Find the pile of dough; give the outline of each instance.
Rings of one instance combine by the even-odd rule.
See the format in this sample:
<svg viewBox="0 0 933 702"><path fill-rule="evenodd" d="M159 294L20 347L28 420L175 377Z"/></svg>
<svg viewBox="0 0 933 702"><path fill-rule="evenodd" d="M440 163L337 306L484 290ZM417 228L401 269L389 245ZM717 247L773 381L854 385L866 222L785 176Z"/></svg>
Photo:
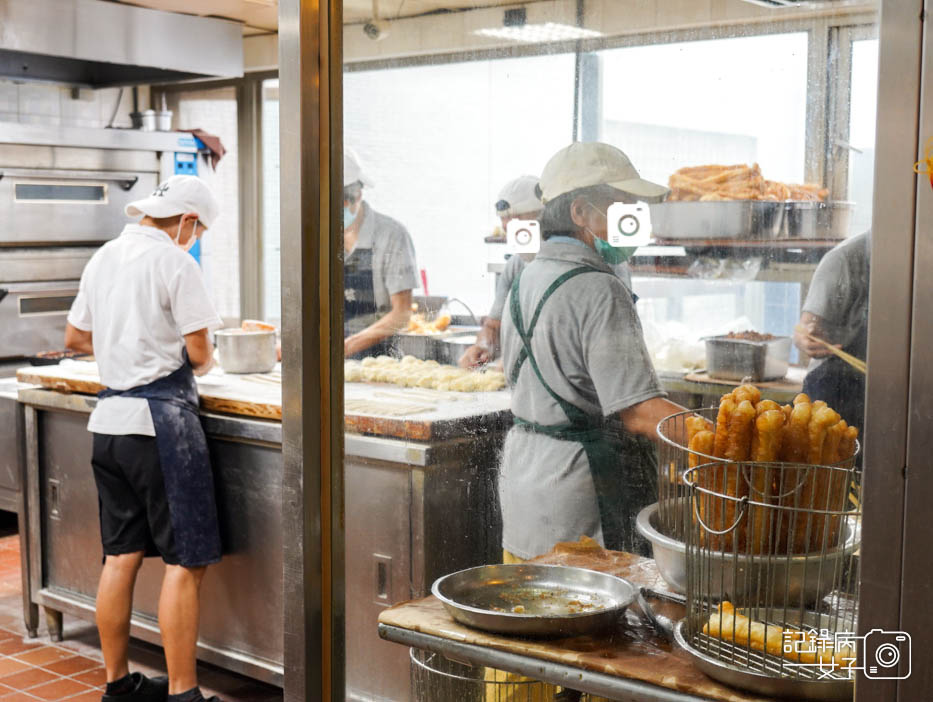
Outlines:
<svg viewBox="0 0 933 702"><path fill-rule="evenodd" d="M376 357L368 357L361 361L351 360L345 361L345 382L366 382L387 383L407 387L427 388L444 391L467 392L489 392L501 390L506 385L504 373L497 371L473 371L454 366L442 365L432 360L423 361L411 356L406 356L400 360L383 355Z"/></svg>

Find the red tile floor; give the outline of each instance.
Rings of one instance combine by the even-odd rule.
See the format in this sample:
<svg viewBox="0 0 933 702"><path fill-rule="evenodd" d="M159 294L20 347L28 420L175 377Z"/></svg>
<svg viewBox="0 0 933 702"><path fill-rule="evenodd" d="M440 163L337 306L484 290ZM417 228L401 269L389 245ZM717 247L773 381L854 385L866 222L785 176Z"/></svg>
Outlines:
<svg viewBox="0 0 933 702"><path fill-rule="evenodd" d="M95 626L88 622L65 616L64 641L52 644L46 632L41 629L36 639L25 638L22 610L19 537L8 528L0 531L0 702L34 702L38 701L99 702L105 677ZM281 690L202 663L199 667L199 681L206 696L216 694L225 702L282 702ZM138 670L149 675L164 675L164 662L160 648L134 640L131 646L131 670Z"/></svg>

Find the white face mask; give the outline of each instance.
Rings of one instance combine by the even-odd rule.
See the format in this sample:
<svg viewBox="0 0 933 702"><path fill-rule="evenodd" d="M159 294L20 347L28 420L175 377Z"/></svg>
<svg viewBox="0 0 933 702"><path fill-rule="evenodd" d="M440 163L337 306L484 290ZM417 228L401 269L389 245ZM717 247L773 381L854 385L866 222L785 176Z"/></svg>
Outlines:
<svg viewBox="0 0 933 702"><path fill-rule="evenodd" d="M198 221L197 218L194 222L192 232L187 242L183 246L180 242L182 229L182 223L180 220L174 241L175 245L179 246L183 251L187 252L191 250L197 241L196 234Z"/></svg>

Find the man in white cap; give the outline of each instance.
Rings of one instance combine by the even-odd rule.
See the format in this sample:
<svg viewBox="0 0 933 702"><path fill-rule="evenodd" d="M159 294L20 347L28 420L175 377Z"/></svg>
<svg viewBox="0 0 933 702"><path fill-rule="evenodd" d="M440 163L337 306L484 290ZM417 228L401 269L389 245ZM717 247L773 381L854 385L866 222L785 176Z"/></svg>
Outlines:
<svg viewBox="0 0 933 702"><path fill-rule="evenodd" d="M359 159L352 149L346 148L344 155L344 290L345 358L387 353L389 337L406 327L411 316L412 292L418 285L415 251L410 235L401 223L372 209L363 199L363 189L373 187L373 182L364 172Z"/></svg>
<svg viewBox="0 0 933 702"><path fill-rule="evenodd" d="M628 258L634 250L614 248L607 242L607 209L615 202L660 201L668 189L642 179L623 152L603 143L576 143L558 152L545 166L540 185L545 206L540 221L544 241L534 261L526 266L513 283L502 324L503 363L512 392L511 407L516 423L506 437L498 483L503 517L503 546L505 562L521 561L547 552L559 541L575 541L584 533L610 548L642 553L646 547L636 535L634 524L638 510L656 499L657 470L653 444L659 419L683 409L665 398L647 352L631 292L611 268Z"/></svg>
<svg viewBox="0 0 933 702"><path fill-rule="evenodd" d="M126 225L120 236L101 247L86 265L67 323L65 346L95 355L105 389L87 424L93 435L92 467L99 493L100 523L104 560L95 608L107 678L103 702L199 702L204 699L197 685L196 666L200 586L206 567L222 558L212 475L205 436L198 415L198 394L194 376L210 370L213 348L208 333L222 326L196 262L187 252L216 219L220 208L209 188L195 176L172 176L145 199L127 205L126 215L143 217L138 223ZM127 654L135 579L145 556L161 556L166 565L159 605L159 620L169 680L129 672Z"/></svg>
<svg viewBox="0 0 933 702"><path fill-rule="evenodd" d="M497 280L494 302L477 335L477 342L466 350L459 361L460 366L469 368L488 363L495 358L499 348L499 337L502 314L506 299L514 279L527 262L522 255L513 255L507 260L505 268ZM537 220L543 207L538 191L539 180L536 176L524 175L509 181L501 190L494 208L504 230L512 219ZM527 255L529 261L534 255Z"/></svg>

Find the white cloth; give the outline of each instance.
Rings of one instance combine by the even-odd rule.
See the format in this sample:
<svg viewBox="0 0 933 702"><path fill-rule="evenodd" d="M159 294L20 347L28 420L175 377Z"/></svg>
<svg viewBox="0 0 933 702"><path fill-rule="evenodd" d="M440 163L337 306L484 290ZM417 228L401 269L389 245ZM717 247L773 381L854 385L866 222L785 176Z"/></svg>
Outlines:
<svg viewBox="0 0 933 702"><path fill-rule="evenodd" d="M177 370L183 363L184 335L206 328L212 331L221 327L222 323L210 300L201 271L194 259L172 243L171 239L159 229L129 223L119 237L102 246L89 261L82 275L79 290L68 317L69 324L81 330L90 332L102 384L116 390L125 390L152 382ZM100 401L90 417L88 431L116 435L136 434L155 436L147 399L114 397Z"/></svg>

